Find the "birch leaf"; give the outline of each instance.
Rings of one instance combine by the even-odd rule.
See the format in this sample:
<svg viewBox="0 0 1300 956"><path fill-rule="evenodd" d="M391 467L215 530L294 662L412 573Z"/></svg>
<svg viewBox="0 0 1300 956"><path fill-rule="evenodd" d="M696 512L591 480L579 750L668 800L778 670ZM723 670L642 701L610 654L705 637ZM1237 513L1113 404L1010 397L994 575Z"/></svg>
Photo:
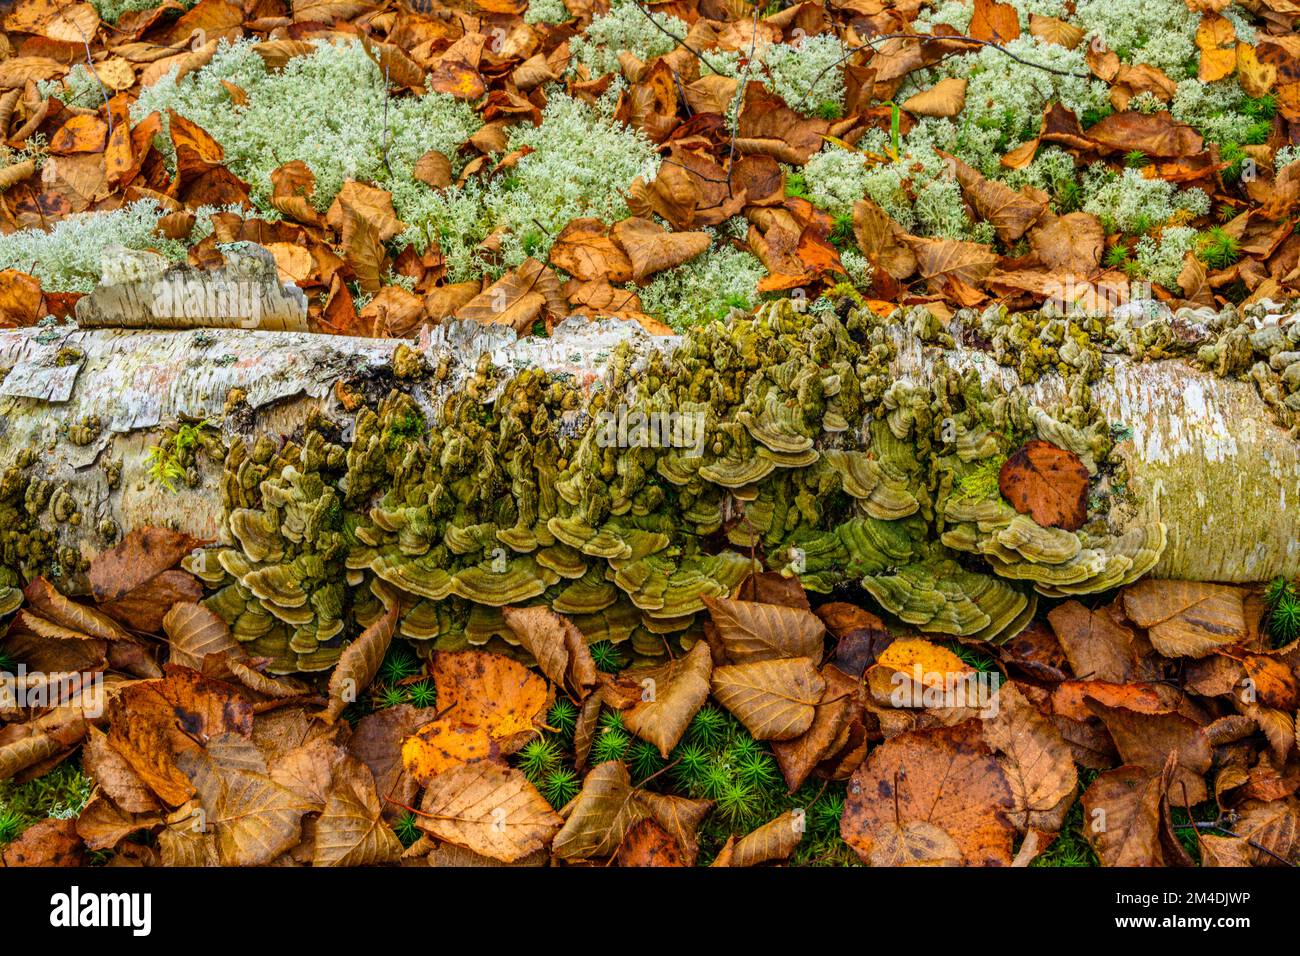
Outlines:
<svg viewBox="0 0 1300 956"><path fill-rule="evenodd" d="M815 714L815 708L825 688L825 682L807 658L786 658L716 668L713 673L713 692L718 701L738 718L757 740L790 740L805 732L811 724Z"/></svg>
<svg viewBox="0 0 1300 956"><path fill-rule="evenodd" d="M809 610L769 603L706 597L704 602L729 660L736 664L781 658L806 657L820 661L823 650L824 623Z"/></svg>
<svg viewBox="0 0 1300 956"><path fill-rule="evenodd" d="M442 840L507 863L513 862L549 845L563 822L522 772L490 761L483 761L453 768L435 777L424 792L417 821L421 829Z"/></svg>
<svg viewBox="0 0 1300 956"><path fill-rule="evenodd" d="M319 866L362 866L394 862L400 855L402 850L401 842L382 819L382 806L376 791L374 778L364 764L353 757L341 762L335 769L333 785L316 826L313 864Z"/></svg>
<svg viewBox="0 0 1300 956"><path fill-rule="evenodd" d="M334 722L348 705L356 701L363 690L367 688L377 673L394 635L398 619L398 605L395 601L381 617L345 648L331 675L328 688L329 701L321 715L328 722Z"/></svg>

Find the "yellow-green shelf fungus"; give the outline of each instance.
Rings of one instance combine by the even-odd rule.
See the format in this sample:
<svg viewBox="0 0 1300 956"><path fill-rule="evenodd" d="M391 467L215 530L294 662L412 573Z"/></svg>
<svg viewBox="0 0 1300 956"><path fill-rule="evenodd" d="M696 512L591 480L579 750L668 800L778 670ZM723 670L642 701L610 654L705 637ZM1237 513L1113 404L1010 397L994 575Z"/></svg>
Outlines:
<svg viewBox="0 0 1300 956"><path fill-rule="evenodd" d="M389 607L399 607L399 633L430 648L509 645L514 639L499 610L506 605L542 603L572 617L589 641L629 642L639 657L658 657L697 641L704 598L728 595L756 567L799 577L809 590L823 593L860 582L884 611L922 630L973 639L1004 639L1029 620L1036 596L1110 587L1150 568L1163 548L1162 528L1110 529L1100 512L1080 533L1040 527L997 495L996 468L1024 440L1041 436L1077 451L1100 481L1110 473L1108 432L1079 386L1065 408L1038 409L1021 396L939 362L924 380L901 377L891 368L898 352L884 321L862 307L844 315L774 301L752 314L697 327L657 348L611 347L598 380L493 362L491 350L457 374L423 373L397 380L401 388L358 409L351 423L314 419L282 444L263 437L236 440L229 449L221 487L233 546L204 559L200 579L219 588L207 601L249 646L272 658L277 671L319 666Z"/></svg>

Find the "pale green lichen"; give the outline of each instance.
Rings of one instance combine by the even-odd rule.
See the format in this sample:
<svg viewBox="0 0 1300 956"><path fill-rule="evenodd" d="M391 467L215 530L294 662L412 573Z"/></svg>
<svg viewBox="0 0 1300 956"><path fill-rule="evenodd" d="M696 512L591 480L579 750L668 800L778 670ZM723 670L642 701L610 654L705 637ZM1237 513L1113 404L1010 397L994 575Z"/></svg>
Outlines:
<svg viewBox="0 0 1300 956"><path fill-rule="evenodd" d="M689 28L683 21L670 15L638 8L637 0L615 0L609 13L595 17L583 33L573 38L570 44L572 67L584 66L594 78L619 70L618 54L626 50L643 62L671 52L678 44L669 34L684 39Z"/></svg>
<svg viewBox="0 0 1300 956"><path fill-rule="evenodd" d="M1127 63L1155 65L1176 81L1195 75L1198 59L1195 37L1201 14L1192 11L1183 0L1079 0L1071 21L1087 31L1086 41L1097 39Z"/></svg>
<svg viewBox="0 0 1300 956"><path fill-rule="evenodd" d="M116 249L153 250L175 261L184 261L187 244L160 236L155 230L163 210L152 200L141 200L111 211L72 215L54 223L49 232L34 228L23 229L0 237L0 269L15 269L38 276L44 290L87 292L94 288L100 277L103 255Z"/></svg>
<svg viewBox="0 0 1300 956"><path fill-rule="evenodd" d="M249 183L252 199L265 211L272 210L270 174L289 160L302 160L317 177L312 203L325 210L346 180L369 180L392 190L398 217L405 215L416 197L433 191L411 177L414 162L431 149L450 157L455 171L462 163L457 150L482 124L469 106L437 91L414 97L396 97L385 90L384 74L359 42L318 43L315 53L291 58L280 71L270 72L250 41L223 43L209 64L177 81L171 73L142 90L131 111L136 121L156 110L166 118L168 108L198 124L223 147L225 164ZM222 80L241 88L249 100L245 106L234 106Z"/></svg>
<svg viewBox="0 0 1300 956"><path fill-rule="evenodd" d="M109 23L114 23L126 13L154 9L158 4L153 0L90 0L102 20ZM181 6L187 10L195 6L199 0L178 0Z"/></svg>
<svg viewBox="0 0 1300 956"><path fill-rule="evenodd" d="M802 37L799 42L791 44L772 44L763 49L761 57L764 84L791 106L808 114L827 103L839 108L843 106L845 93L844 68L848 52L843 42L832 32Z"/></svg>
<svg viewBox="0 0 1300 956"><path fill-rule="evenodd" d="M753 254L725 244L710 250L682 265L655 275L647 285L636 291L641 298L643 309L679 331L701 322L724 318L732 307L748 311L758 303L757 285L766 275L766 270Z"/></svg>
<svg viewBox="0 0 1300 956"><path fill-rule="evenodd" d="M1209 212L1210 202L1205 192L1199 189L1180 190L1177 185L1156 177L1148 176L1140 169L1128 168L1117 174L1098 162L1088 169L1083 180L1083 210L1097 216L1108 231L1119 230L1126 233L1139 234L1164 225L1181 213L1184 219L1202 216Z"/></svg>
<svg viewBox="0 0 1300 956"><path fill-rule="evenodd" d="M1192 250L1199 235L1196 229L1185 226L1172 226L1161 231L1158 238L1143 235L1136 244L1134 262L1138 276L1169 289L1179 289L1178 278L1183 268L1186 254Z"/></svg>
<svg viewBox="0 0 1300 956"><path fill-rule="evenodd" d="M552 24L565 22L572 19L572 15L564 4L562 0L530 0L524 14L524 22L532 24L545 23Z"/></svg>

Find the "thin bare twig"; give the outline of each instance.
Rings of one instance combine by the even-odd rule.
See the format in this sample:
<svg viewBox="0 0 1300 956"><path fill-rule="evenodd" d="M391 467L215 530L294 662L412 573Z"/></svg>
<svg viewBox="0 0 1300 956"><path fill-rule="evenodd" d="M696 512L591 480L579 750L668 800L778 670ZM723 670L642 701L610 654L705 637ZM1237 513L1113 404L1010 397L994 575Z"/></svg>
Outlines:
<svg viewBox="0 0 1300 956"><path fill-rule="evenodd" d="M104 103L108 128L108 135L110 142L114 131L114 123L107 89L95 70L92 57L92 53L89 41L83 30L73 17L65 15L62 5L56 8L60 14L65 16L66 20L76 28L82 39L85 52L85 60L86 66L91 76L99 86Z"/></svg>
<svg viewBox="0 0 1300 956"><path fill-rule="evenodd" d="M1244 837L1222 824L1223 819L1221 816L1219 820L1208 822L1193 821L1182 825L1175 825L1174 829L1215 830L1231 838L1242 840L1258 851L1267 855L1288 867L1295 867L1297 864L1250 838Z"/></svg>
<svg viewBox="0 0 1300 956"><path fill-rule="evenodd" d="M735 144L738 133L739 117L745 92L753 66L757 45L757 30L760 12L757 2L755 2L752 26L751 46L747 57L744 75L740 81L732 110L731 127L731 135L728 154L727 181L728 197L733 198L732 178L735 164Z"/></svg>
<svg viewBox="0 0 1300 956"><path fill-rule="evenodd" d="M389 161L389 146L388 115L390 94L389 90L390 82L390 63L385 61L384 70L384 89L382 159L391 181L394 177Z"/></svg>
<svg viewBox="0 0 1300 956"><path fill-rule="evenodd" d="M698 51L689 45L684 38L679 37L655 20L640 2L632 3L655 28L683 47L716 74L722 75L722 71L717 68Z"/></svg>
<svg viewBox="0 0 1300 956"><path fill-rule="evenodd" d="M1021 64L1061 76L1085 79L1091 78L1091 73L1080 73L1061 69L1025 59L1011 52L996 42L955 34L936 35L891 33L893 34L876 34L870 37L862 44L851 48L842 56L819 72L800 101L800 108L805 104L823 77L831 70L842 64L860 50L870 49L874 52L879 52L873 41L894 39L923 42L952 40L978 45L996 50ZM945 56L955 55L956 51Z"/></svg>

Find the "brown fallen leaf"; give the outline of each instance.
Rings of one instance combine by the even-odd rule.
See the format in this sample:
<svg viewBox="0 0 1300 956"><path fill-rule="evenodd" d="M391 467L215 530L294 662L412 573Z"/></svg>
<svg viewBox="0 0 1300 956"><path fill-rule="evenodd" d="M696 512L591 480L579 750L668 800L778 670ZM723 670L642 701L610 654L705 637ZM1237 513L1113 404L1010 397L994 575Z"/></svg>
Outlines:
<svg viewBox="0 0 1300 956"><path fill-rule="evenodd" d="M1002 183L987 178L955 156L940 152L940 156L948 163L965 196L977 213L992 225L998 237L1005 243L1010 244L1020 239L1048 209L1045 203L1016 191Z"/></svg>
<svg viewBox="0 0 1300 956"><path fill-rule="evenodd" d="M1031 250L1051 269L1078 275L1090 275L1100 266L1104 248L1104 231L1099 220L1091 213L1077 212L1058 217L1049 212L1042 217L1028 235Z"/></svg>
<svg viewBox="0 0 1300 956"><path fill-rule="evenodd" d="M162 625L168 636L171 649L169 661L201 671L205 656L212 654L233 654L242 657L243 651L239 643L233 636L226 622L206 607L197 603L179 602L172 605L164 617Z"/></svg>
<svg viewBox="0 0 1300 956"><path fill-rule="evenodd" d="M697 832L702 821L714 806L713 800L698 800L657 792L647 789L632 791L631 799L638 812L649 816L662 826L682 849L684 859L688 866L694 865L699 851Z"/></svg>
<svg viewBox="0 0 1300 956"><path fill-rule="evenodd" d="M264 773L225 765L206 752L195 749L180 754L176 762L191 781L204 814L202 821L204 828L215 828L215 840L218 857L222 866L257 866L267 864L298 843L302 835L302 817L314 808L297 794L275 782Z"/></svg>
<svg viewBox="0 0 1300 956"><path fill-rule="evenodd" d="M828 673L835 668L828 664L821 672L826 685L821 699L816 706L813 720L806 731L798 737L788 740L771 742L772 750L785 780L788 791L792 793L803 785L818 763L834 754L851 718L853 703L847 691L834 674Z"/></svg>
<svg viewBox="0 0 1300 956"><path fill-rule="evenodd" d="M315 830L313 866L364 866L393 862L401 855L402 844L382 818L383 808L375 787L375 781L366 765L353 757L340 762L334 770L332 786Z"/></svg>
<svg viewBox="0 0 1300 956"><path fill-rule="evenodd" d="M487 760L450 769L431 780L421 800L417 822L421 829L440 839L507 863L513 862L549 845L564 822L519 770Z"/></svg>
<svg viewBox="0 0 1300 956"><path fill-rule="evenodd" d="M655 273L683 264L704 252L712 241L707 232L669 232L651 221L634 217L615 223L611 234L625 252L632 265L633 278L638 282L643 282Z"/></svg>
<svg viewBox="0 0 1300 956"><path fill-rule="evenodd" d="M1052 630L1069 660L1072 673L1080 679L1103 681L1120 684L1135 679L1139 674L1138 655L1135 645L1137 636L1132 629L1119 622L1105 609L1090 610L1078 601L1071 600L1055 607L1047 614Z"/></svg>
<svg viewBox="0 0 1300 956"><path fill-rule="evenodd" d="M647 817L639 821L628 830L617 852L617 864L624 867L685 867L681 852L676 842L655 820Z"/></svg>
<svg viewBox="0 0 1300 956"><path fill-rule="evenodd" d="M170 569L162 572L141 585L126 593L122 598L101 604L98 609L131 630L146 633L155 633L162 628L166 611L176 602L193 602L201 600L205 595L203 587L194 576L181 569Z"/></svg>
<svg viewBox="0 0 1300 956"><path fill-rule="evenodd" d="M961 113L965 106L967 79L954 77L941 80L932 87L908 98L900 104L903 109L917 115L935 117L954 117Z"/></svg>
<svg viewBox="0 0 1300 956"><path fill-rule="evenodd" d="M934 239L906 236L905 240L915 256L920 274L924 278L931 281L931 288L941 292L943 280L953 279L975 288L988 276L998 261L997 255L985 244L951 239Z"/></svg>
<svg viewBox="0 0 1300 956"><path fill-rule="evenodd" d="M626 727L638 736L656 746L665 759L682 738L695 714L708 698L712 668L712 656L707 642L699 641L686 656L654 667L625 671L621 676L642 688L641 698L622 714L622 720Z"/></svg>
<svg viewBox="0 0 1300 956"><path fill-rule="evenodd" d="M1182 865L1185 855L1174 836L1166 811L1166 799L1172 778L1173 758L1153 774L1148 768L1127 765L1101 773L1083 794L1085 834L1104 866L1157 866Z"/></svg>
<svg viewBox="0 0 1300 956"><path fill-rule="evenodd" d="M733 867L750 867L766 862L787 859L802 840L805 830L805 822L802 812L787 811L738 840L733 847L729 865Z"/></svg>
<svg viewBox="0 0 1300 956"><path fill-rule="evenodd" d="M812 723L816 707L825 688L825 682L808 658L784 658L716 668L712 676L712 691L717 700L737 717L757 740L789 740L803 734Z"/></svg>
<svg viewBox="0 0 1300 956"><path fill-rule="evenodd" d="M970 36L976 39L1003 44L1020 36L1019 15L1014 6L994 0L975 0L973 17L968 28Z"/></svg>
<svg viewBox="0 0 1300 956"><path fill-rule="evenodd" d="M1021 830L1060 831L1075 794L1078 781L1076 768L1069 748L1054 725L1021 692L1015 683L1007 681L999 685L997 714L983 723L985 742L998 754L1001 767L1012 792L1013 807L1007 816Z"/></svg>
<svg viewBox="0 0 1300 956"><path fill-rule="evenodd" d="M1177 765L1171 785L1172 797L1195 805L1207 798L1206 784L1203 776L1210 768L1213 752L1203 728L1190 718L1178 713L1144 714L1118 707L1110 707L1088 697L1086 703L1095 715L1103 721L1125 763L1144 768L1149 772L1158 774L1172 752L1178 755Z"/></svg>
<svg viewBox="0 0 1300 956"><path fill-rule="evenodd" d="M595 766L584 779L583 785L562 828L555 835L551 850L559 859L574 860L609 857L615 853L634 824L646 816L646 810L632 800L633 793L628 772L621 761L608 761Z"/></svg>
<svg viewBox="0 0 1300 956"><path fill-rule="evenodd" d="M1147 629L1147 635L1153 647L1167 657L1204 657L1217 649L1245 639L1244 590L1234 587L1195 582L1146 579L1124 589L1123 598L1124 611L1135 624Z"/></svg>
<svg viewBox="0 0 1300 956"><path fill-rule="evenodd" d="M111 747L106 734L92 725L88 730L82 758L85 771L111 800L126 813L141 814L157 810L160 805L152 791L124 757Z"/></svg>
<svg viewBox="0 0 1300 956"><path fill-rule="evenodd" d="M329 701L321 715L328 723L338 719L349 704L354 703L374 679L396 631L399 608L395 601L381 617L345 648L330 677L329 686Z"/></svg>
<svg viewBox="0 0 1300 956"><path fill-rule="evenodd" d="M560 232L550 250L550 263L582 281L603 280L609 284L630 282L633 277L633 265L627 253L609 234L609 227L597 219L579 218L573 220Z"/></svg>
<svg viewBox="0 0 1300 956"><path fill-rule="evenodd" d="M872 867L915 866L959 866L963 864L962 850L954 839L940 827L926 821L913 821L903 824L886 821L877 829L867 862Z"/></svg>
<svg viewBox="0 0 1300 956"><path fill-rule="evenodd" d="M169 664L165 679L138 682L126 687L110 701L108 743L163 802L177 807L193 794L192 782L179 763L183 755L201 751L205 742L214 737L233 732L247 737L252 727L252 707L231 684L205 679L191 669Z"/></svg>
<svg viewBox="0 0 1300 956"><path fill-rule="evenodd" d="M886 830L925 822L944 832L958 848L964 865L1010 865L1015 829L1007 818L1015 803L999 763L982 740L978 719L949 727L903 732L879 745L851 778L840 834L864 861L871 862L879 838L900 842L899 833ZM927 829L916 842L947 859L947 843ZM896 847L887 854L894 859L904 852Z"/></svg>
<svg viewBox="0 0 1300 956"><path fill-rule="evenodd" d="M1087 516L1087 494L1090 478L1087 468L1077 454L1035 438L1009 456L999 471L999 490L1020 514L1027 514L1041 527L1058 527L1072 532L1082 526Z"/></svg>
<svg viewBox="0 0 1300 956"><path fill-rule="evenodd" d="M82 841L76 830L76 820L50 818L32 825L4 849L0 862L5 867L78 867L86 864Z"/></svg>
<svg viewBox="0 0 1300 956"><path fill-rule="evenodd" d="M729 661L736 664L783 658L806 657L819 664L823 651L824 626L821 620L807 609L747 600L732 600L705 596L703 600Z"/></svg>
<svg viewBox="0 0 1300 956"><path fill-rule="evenodd" d="M101 850L112 849L128 836L142 830L150 830L163 823L163 817L158 812L131 813L119 808L103 792L94 794L75 821L77 834L89 850Z"/></svg>
<svg viewBox="0 0 1300 956"><path fill-rule="evenodd" d="M436 716L434 708L416 708L406 703L395 707L385 708L365 716L358 721L347 743L348 753L364 762L371 771L381 797L394 802L385 804L385 815L392 819L404 812L399 805L411 805L420 787L413 776L404 769L401 752L405 739ZM264 716L258 720L259 726L267 721Z"/></svg>
<svg viewBox="0 0 1300 956"><path fill-rule="evenodd" d="M1170 113L1162 111L1150 114L1131 111L1110 114L1089 128L1086 135L1090 140L1104 151L1126 154L1137 149L1151 157L1166 158L1182 158L1199 154L1203 147L1203 138L1193 127L1174 120Z"/></svg>
<svg viewBox="0 0 1300 956"><path fill-rule="evenodd" d="M502 611L507 624L523 645L533 656L542 672L554 683L566 688L578 698L584 698L597 681L597 670L591 656L587 640L578 628L567 618L542 605L526 608L504 607Z"/></svg>
<svg viewBox="0 0 1300 956"><path fill-rule="evenodd" d="M1086 36L1086 30L1057 18L1031 13L1029 31L1031 35L1050 43L1070 49L1076 49Z"/></svg>
<svg viewBox="0 0 1300 956"><path fill-rule="evenodd" d="M917 257L906 241L906 231L872 200L864 197L855 203L853 209L853 223L854 235L860 249L869 259L895 279L903 280L915 273L917 268Z"/></svg>
<svg viewBox="0 0 1300 956"><path fill-rule="evenodd" d="M130 636L114 621L97 610L75 602L64 596L42 577L36 577L24 590L24 597L29 607L51 622L76 634L111 641L131 641Z"/></svg>

